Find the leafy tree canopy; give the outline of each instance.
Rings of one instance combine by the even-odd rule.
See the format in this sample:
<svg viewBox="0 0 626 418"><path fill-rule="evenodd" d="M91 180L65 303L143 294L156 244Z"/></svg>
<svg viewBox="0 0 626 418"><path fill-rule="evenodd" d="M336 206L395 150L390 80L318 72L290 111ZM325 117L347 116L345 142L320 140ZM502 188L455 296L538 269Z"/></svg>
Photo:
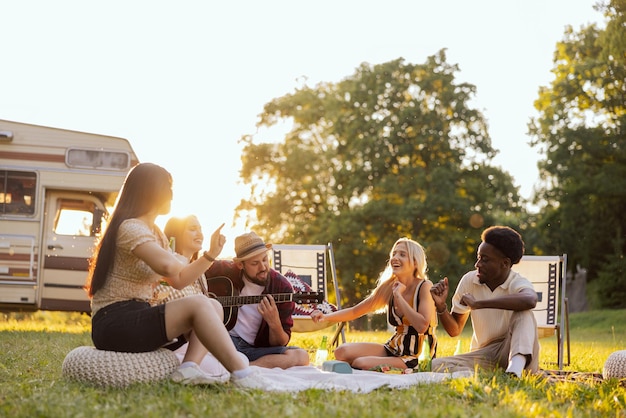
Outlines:
<svg viewBox="0 0 626 418"><path fill-rule="evenodd" d="M540 230L545 231L544 241L548 252L567 253L571 265L579 264L588 269L589 280L594 280L606 265L608 259L617 260L625 251L623 233L626 229L626 134L624 130L626 116L626 0L613 0L600 6L609 20L605 30L601 30L595 25L581 28L578 32L569 27L563 40L557 44L554 59L554 80L550 86L541 88L535 105L540 115L531 121L529 129L533 138L532 145L545 150L545 159L539 163L543 186L537 195L539 200L545 207L542 213ZM615 231L620 231L620 236L616 237ZM606 257L613 250L613 257Z"/></svg>
<svg viewBox="0 0 626 418"><path fill-rule="evenodd" d="M456 82L454 75L458 68L446 62L445 49L420 64L410 64L400 59L376 65L362 63L352 75L336 83L321 83L313 87L305 85L291 93L266 103L258 125L264 128L287 123L291 128L284 138L271 143L256 143L254 136L245 136L241 177L251 188L250 198L241 201L237 212L254 214L246 225L276 243L333 243L344 296L350 304L360 300L371 290L394 242L400 237L407 236L423 244L427 251L431 279L437 280L447 274L454 281L473 265L481 230L502 220L514 218L522 213L518 192L509 174L489 164L495 154L483 115L469 104L475 92L474 85Z"/></svg>

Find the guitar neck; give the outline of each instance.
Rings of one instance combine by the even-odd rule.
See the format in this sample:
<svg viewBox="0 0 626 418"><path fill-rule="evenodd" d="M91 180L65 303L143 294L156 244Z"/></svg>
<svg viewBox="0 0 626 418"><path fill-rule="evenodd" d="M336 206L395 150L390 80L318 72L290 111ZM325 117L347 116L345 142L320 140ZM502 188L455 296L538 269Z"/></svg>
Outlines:
<svg viewBox="0 0 626 418"><path fill-rule="evenodd" d="M294 294L290 293L284 293L280 294L269 294L246 296L217 296L216 298L224 307L231 306L241 306L249 304L255 304L259 303L264 297L268 296L272 296L277 303L285 302L289 302L294 300Z"/></svg>
<svg viewBox="0 0 626 418"><path fill-rule="evenodd" d="M294 302L300 304L323 303L323 293L312 292L304 293L289 293L267 294L244 296L235 296L236 290L231 280L226 277L219 276L207 279L207 285L208 287L206 296L217 299L226 310L236 310L237 307L249 304L255 304L260 303L263 298L270 295L277 303L286 302Z"/></svg>

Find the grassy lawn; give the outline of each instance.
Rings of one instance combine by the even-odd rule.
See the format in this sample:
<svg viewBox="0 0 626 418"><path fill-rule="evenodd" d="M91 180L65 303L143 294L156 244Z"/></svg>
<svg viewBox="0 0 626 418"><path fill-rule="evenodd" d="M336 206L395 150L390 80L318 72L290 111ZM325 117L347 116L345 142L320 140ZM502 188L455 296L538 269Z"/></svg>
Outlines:
<svg viewBox="0 0 626 418"><path fill-rule="evenodd" d="M511 378L500 372L488 373L480 372L472 378L418 386L400 390L380 389L370 393L330 392L314 389L296 393L244 392L229 387L209 388L180 386L167 381L151 384L137 384L125 389L99 388L67 381L61 375L61 365L66 354L77 346L91 345L89 317L53 312L40 312L35 314L0 314L0 417L185 417L192 416L231 417L382 417L386 416L423 417L593 417L601 416L626 417L626 381L604 380L583 377L573 381L551 381L541 376L527 376L520 380ZM570 315L571 341L571 364L564 369L578 372L601 373L605 361L612 352L626 349L626 311L596 311ZM292 344L308 349L312 356L323 335L332 336L333 328L320 332L293 335ZM556 337L540 339L542 347L540 367L544 369L556 369ZM347 341L384 341L390 334L386 332L354 332L347 330ZM458 340L447 337L441 329L439 335L439 356L452 355ZM464 349L468 349L471 332L469 324L461 338Z"/></svg>

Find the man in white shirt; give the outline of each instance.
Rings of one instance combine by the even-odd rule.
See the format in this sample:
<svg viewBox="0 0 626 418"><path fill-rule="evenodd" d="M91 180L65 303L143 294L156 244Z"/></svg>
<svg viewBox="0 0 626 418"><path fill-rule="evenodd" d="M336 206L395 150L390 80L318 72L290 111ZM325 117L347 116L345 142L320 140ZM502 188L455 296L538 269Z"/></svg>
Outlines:
<svg viewBox="0 0 626 418"><path fill-rule="evenodd" d="M477 253L476 269L465 274L461 279L452 299L452 307L449 312L445 301L449 293L448 278L444 279L432 287L431 292L437 311L440 323L451 337L458 336L462 331L470 314L473 330L470 352L458 355L433 359L432 364L432 371L447 371L472 370L477 366L481 368L494 369L500 367L510 374L520 377L524 369L535 373L538 369L539 347L536 322L532 310L537 304L537 295L530 281L510 269L519 262L524 252L524 243L521 236L512 228L501 226L494 226L483 231Z"/></svg>

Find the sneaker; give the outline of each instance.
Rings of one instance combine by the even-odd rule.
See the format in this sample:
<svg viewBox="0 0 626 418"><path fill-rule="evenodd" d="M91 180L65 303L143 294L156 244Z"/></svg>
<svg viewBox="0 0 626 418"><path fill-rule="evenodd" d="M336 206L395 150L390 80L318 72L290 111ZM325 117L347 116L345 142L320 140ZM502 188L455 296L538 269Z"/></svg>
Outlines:
<svg viewBox="0 0 626 418"><path fill-rule="evenodd" d="M231 383L235 386L242 389L259 389L267 391L271 391L274 387L272 382L264 377L258 371L254 371L244 378L236 379L231 378Z"/></svg>
<svg viewBox="0 0 626 418"><path fill-rule="evenodd" d="M210 385L224 383L224 380L223 376L213 376L206 373L201 370L198 365L195 365L182 368L179 368L170 375L170 379L175 382L187 385Z"/></svg>

